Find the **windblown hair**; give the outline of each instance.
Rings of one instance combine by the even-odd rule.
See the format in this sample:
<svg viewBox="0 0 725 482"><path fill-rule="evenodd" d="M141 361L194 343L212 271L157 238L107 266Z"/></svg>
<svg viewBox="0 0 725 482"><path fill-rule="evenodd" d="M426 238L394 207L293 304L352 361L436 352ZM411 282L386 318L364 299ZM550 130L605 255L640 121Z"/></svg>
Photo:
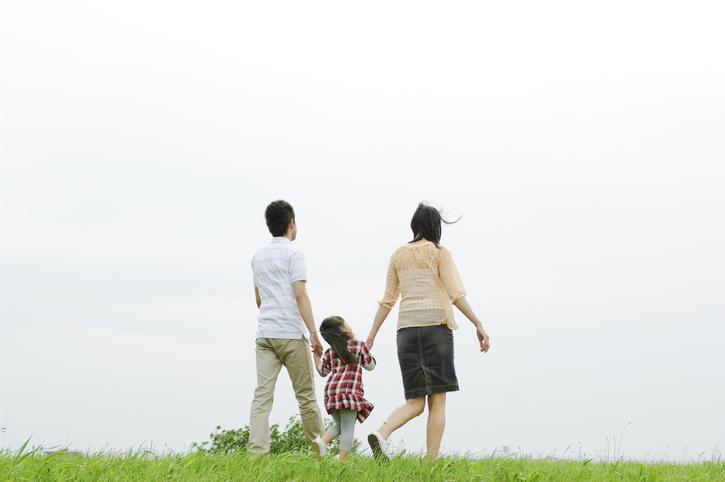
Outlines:
<svg viewBox="0 0 725 482"><path fill-rule="evenodd" d="M284 236L288 229L290 221L295 218L294 210L290 204L283 200L278 200L270 203L266 208L265 215L266 223L271 234L276 237Z"/></svg>
<svg viewBox="0 0 725 482"><path fill-rule="evenodd" d="M411 220L411 228L415 237L410 243L416 242L424 239L433 243L438 248L440 248L439 244L441 239L442 223L449 225L457 222L461 219L454 221L449 221L443 218L439 210L429 205L424 201L419 204Z"/></svg>
<svg viewBox="0 0 725 482"><path fill-rule="evenodd" d="M320 326L320 333L325 340L331 347L334 352L344 364L356 364L358 358L351 352L348 347L349 336L341 330L344 322L344 318L337 316L332 316L323 320Z"/></svg>

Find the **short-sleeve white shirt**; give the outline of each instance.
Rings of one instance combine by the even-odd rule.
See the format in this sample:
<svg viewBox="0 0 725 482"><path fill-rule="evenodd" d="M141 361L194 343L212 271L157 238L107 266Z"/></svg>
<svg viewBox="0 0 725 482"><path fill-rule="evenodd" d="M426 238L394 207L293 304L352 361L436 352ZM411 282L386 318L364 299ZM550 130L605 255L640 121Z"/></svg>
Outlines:
<svg viewBox="0 0 725 482"><path fill-rule="evenodd" d="M258 251L251 261L254 285L258 290L261 300L261 304L259 313L257 338L301 339L307 334L307 330L298 308L292 284L297 281L307 281L306 264L303 253L292 245L291 241L285 237L274 237L270 244Z"/></svg>

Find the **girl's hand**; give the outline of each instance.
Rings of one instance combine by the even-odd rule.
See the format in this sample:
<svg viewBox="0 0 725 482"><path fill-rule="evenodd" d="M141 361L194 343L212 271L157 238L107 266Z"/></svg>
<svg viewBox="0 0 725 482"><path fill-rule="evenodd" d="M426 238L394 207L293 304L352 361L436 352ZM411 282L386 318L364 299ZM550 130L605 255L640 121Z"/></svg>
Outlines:
<svg viewBox="0 0 725 482"><path fill-rule="evenodd" d="M480 347L480 351L485 353L489 350L490 346L489 338L482 326L483 325L478 325L477 330L477 336L479 341Z"/></svg>
<svg viewBox="0 0 725 482"><path fill-rule="evenodd" d="M321 356L323 352L323 348L321 342L320 342L316 332L311 332L310 335L310 342L311 342L310 346L314 355L319 356Z"/></svg>
<svg viewBox="0 0 725 482"><path fill-rule="evenodd" d="M321 361L321 357L316 353L313 354L314 360L314 366L316 370L320 376L324 377L324 376L320 370Z"/></svg>
<svg viewBox="0 0 725 482"><path fill-rule="evenodd" d="M365 342L366 347L370 350L372 349L374 342L374 338L370 338L370 336Z"/></svg>

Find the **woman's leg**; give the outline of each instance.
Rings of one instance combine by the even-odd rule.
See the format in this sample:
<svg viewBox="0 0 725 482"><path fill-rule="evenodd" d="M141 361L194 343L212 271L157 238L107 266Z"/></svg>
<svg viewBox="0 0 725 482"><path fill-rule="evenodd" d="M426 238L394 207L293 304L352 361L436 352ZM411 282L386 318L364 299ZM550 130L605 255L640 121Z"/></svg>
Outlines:
<svg viewBox="0 0 725 482"><path fill-rule="evenodd" d="M440 446L445 426L445 412L446 392L433 394L428 396L428 407L429 411L427 425L427 434L426 438L427 454L428 460L433 461L437 459Z"/></svg>
<svg viewBox="0 0 725 482"><path fill-rule="evenodd" d="M340 452L339 460L344 460L352 449L354 438L355 423L357 418L357 410L340 410L340 414L341 434L339 448L340 448Z"/></svg>
<svg viewBox="0 0 725 482"><path fill-rule="evenodd" d="M386 420L377 432L383 437L383 439L387 440L392 432L402 426L410 420L418 416L424 411L425 405L425 396L406 400L406 403L396 408Z"/></svg>

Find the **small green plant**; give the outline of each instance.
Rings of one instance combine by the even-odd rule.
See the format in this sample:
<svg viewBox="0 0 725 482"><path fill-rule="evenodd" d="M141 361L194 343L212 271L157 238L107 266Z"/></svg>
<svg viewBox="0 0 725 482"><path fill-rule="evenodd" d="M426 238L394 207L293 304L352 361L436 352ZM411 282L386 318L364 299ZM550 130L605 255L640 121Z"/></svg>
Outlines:
<svg viewBox="0 0 725 482"><path fill-rule="evenodd" d="M245 426L243 429L225 430L218 426L214 432L210 434L211 440L200 444L195 443L191 446L198 451L207 454L225 454L238 451L246 451L249 440L249 426ZM284 431L280 432L279 424L273 424L270 428L270 453L277 454L300 451L308 449L303 425L297 413L289 419ZM335 439L328 447L333 455L339 453L339 439ZM355 438L351 452L356 453L360 442ZM335 423L330 419L326 419L324 428L328 429Z"/></svg>

